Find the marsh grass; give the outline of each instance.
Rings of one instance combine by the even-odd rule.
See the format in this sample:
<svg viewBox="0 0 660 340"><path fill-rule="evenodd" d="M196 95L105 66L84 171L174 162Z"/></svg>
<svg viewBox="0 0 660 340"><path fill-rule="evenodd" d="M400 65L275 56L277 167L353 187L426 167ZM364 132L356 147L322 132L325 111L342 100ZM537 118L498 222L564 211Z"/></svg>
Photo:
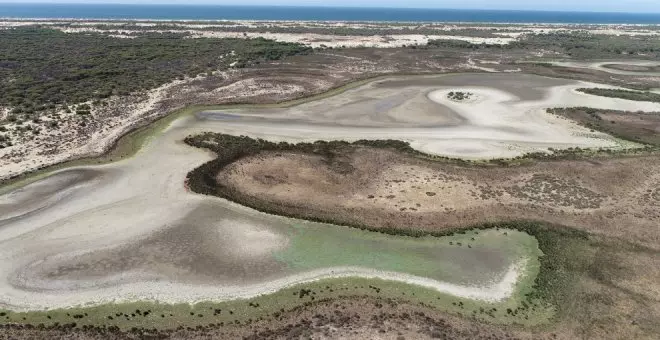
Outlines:
<svg viewBox="0 0 660 340"><path fill-rule="evenodd" d="M637 91L617 89L603 88L578 88L577 91L588 94L605 97L617 98L636 101L643 101L660 103L660 94L644 91Z"/></svg>

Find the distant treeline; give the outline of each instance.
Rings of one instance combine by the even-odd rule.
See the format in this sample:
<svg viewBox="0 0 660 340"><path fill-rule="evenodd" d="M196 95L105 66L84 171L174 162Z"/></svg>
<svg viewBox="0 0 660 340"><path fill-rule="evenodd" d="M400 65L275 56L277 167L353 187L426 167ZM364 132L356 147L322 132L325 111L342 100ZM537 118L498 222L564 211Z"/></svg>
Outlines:
<svg viewBox="0 0 660 340"><path fill-rule="evenodd" d="M533 50L551 52L577 59L601 59L621 57L625 56L632 57L643 57L647 59L660 59L660 39L654 36L633 36L625 35L621 36L600 34L594 34L587 31L559 31L550 33L526 34L519 39L508 44L483 44L452 40L432 40L428 42L428 47L435 48L480 49L519 50Z"/></svg>

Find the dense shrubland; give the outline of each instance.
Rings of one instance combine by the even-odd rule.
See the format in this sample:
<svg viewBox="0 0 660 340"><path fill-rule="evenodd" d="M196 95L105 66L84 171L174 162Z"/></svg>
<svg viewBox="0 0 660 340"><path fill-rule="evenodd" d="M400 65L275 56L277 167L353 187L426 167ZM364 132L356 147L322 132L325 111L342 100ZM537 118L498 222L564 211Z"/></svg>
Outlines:
<svg viewBox="0 0 660 340"><path fill-rule="evenodd" d="M101 34L64 33L60 31L35 27L24 27L12 29L0 30L0 106L13 108L12 114L28 114L78 103L102 100L114 95L124 95L153 88L176 79L227 68L231 65L239 67L261 60L275 60L294 54L308 53L311 49L300 44L275 42L263 39L215 39L211 38L189 39L179 34L148 34L129 39L116 38ZM82 108L82 114L89 110Z"/></svg>

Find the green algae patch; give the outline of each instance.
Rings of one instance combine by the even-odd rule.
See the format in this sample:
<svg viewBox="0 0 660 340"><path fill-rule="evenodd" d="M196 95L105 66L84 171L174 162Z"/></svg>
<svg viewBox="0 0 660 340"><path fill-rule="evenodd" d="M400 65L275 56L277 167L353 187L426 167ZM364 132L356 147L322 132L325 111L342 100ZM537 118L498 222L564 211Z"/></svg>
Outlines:
<svg viewBox="0 0 660 340"><path fill-rule="evenodd" d="M290 245L285 249L276 253L276 258L294 269L302 270L337 267L361 267L382 271L403 273L449 283L472 286L486 286L500 279L510 266L524 260L526 267L535 265L541 254L535 239L524 232L513 230L472 230L461 234L439 237L430 236L418 237L395 236L344 227L320 226L310 223L292 228L290 232Z"/></svg>

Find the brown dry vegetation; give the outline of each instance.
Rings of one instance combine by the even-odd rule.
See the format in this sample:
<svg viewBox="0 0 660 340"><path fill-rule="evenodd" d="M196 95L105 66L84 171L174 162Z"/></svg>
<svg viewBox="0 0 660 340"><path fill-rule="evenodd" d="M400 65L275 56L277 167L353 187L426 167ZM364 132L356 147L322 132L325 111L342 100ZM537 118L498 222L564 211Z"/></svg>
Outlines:
<svg viewBox="0 0 660 340"><path fill-rule="evenodd" d="M531 220L586 231L589 239L583 246L572 246L573 238L546 240L560 243L564 249L548 254L553 278L562 277L572 283L549 289L562 292L557 305L559 312L555 323L544 328L528 329L515 336L538 338L618 338L655 339L660 332L656 321L660 316L660 248L660 230L656 227L660 221L660 158L655 152L634 156L605 156L549 161L532 161L517 166L469 165L443 160L432 160L383 141L379 144L317 143L292 147L282 146L259 152L246 152L221 166L215 176L205 178L216 181L217 192L206 191L264 211L307 219L327 221L389 232L399 230L417 232L421 230L433 233L467 226L518 220ZM485 334L490 332L517 331L521 329L482 324L472 325L473 329L485 329L487 333L471 334L475 338L501 338ZM626 133L635 133L634 119L629 125L623 124ZM430 315L446 318L436 311ZM386 330L383 339L393 335ZM366 334L373 335L376 329L372 328ZM457 334L445 338L460 338ZM454 320L451 324L466 322Z"/></svg>
<svg viewBox="0 0 660 340"><path fill-rule="evenodd" d="M224 168L217 176L218 183L242 194L239 201L250 206L264 207L285 215L336 221L341 224L360 225L388 228L404 228L434 230L518 219L536 220L565 225L593 233L626 238L656 249L660 243L660 203L658 199L660 188L660 158L655 156L540 162L532 165L512 167L461 166L445 162L434 162L402 154L395 151L362 147L354 147L331 159L326 157L292 152L263 152L258 155L244 158Z"/></svg>
<svg viewBox="0 0 660 340"><path fill-rule="evenodd" d="M162 331L139 329L124 332L114 328L72 328L68 325L47 328L31 326L3 326L0 330L0 339L32 338L36 339L47 338L56 340L63 339L192 339L355 339L451 339L550 339L557 338L557 334L551 332L534 334L514 329L504 330L473 321L446 315L440 315L431 308L392 300L368 297L349 297L340 299L310 302L293 310L246 325L213 325L194 327L180 327L176 329Z"/></svg>
<svg viewBox="0 0 660 340"><path fill-rule="evenodd" d="M611 110L601 110L583 107L576 108L561 108L547 110L551 113L571 119L588 128L605 132L612 135L625 139L645 144L654 145L660 145L660 114L656 113L641 112L630 112Z"/></svg>

